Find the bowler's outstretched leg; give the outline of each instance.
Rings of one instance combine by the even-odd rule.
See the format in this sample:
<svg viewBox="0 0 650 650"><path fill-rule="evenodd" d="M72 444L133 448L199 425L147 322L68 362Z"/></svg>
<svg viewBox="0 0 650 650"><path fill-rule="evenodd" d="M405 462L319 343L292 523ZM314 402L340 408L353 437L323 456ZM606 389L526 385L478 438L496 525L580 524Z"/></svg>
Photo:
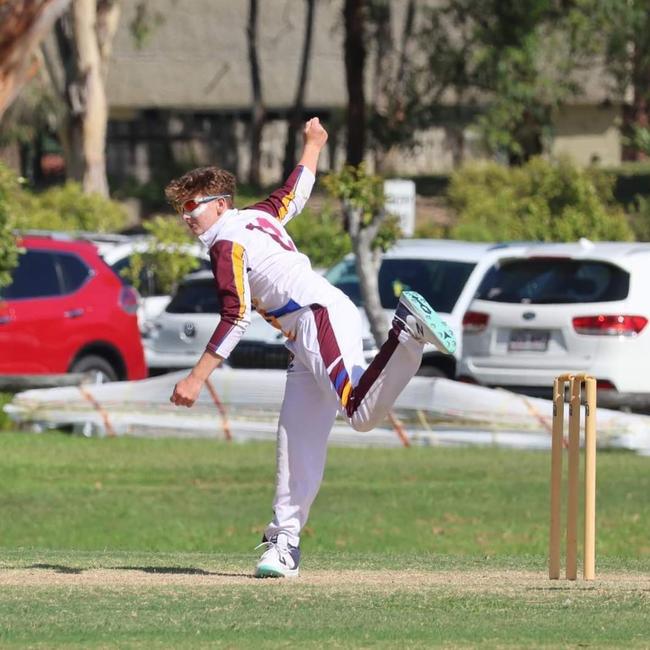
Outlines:
<svg viewBox="0 0 650 650"><path fill-rule="evenodd" d="M324 393L311 372L298 360L293 360L288 372L285 393L278 423L276 492L273 504L274 516L265 531L265 544L267 548L256 568L256 576L261 577L292 577L298 575L300 533L307 520L311 506L318 492L323 475L326 459L328 438L338 410L338 404L333 395Z"/></svg>

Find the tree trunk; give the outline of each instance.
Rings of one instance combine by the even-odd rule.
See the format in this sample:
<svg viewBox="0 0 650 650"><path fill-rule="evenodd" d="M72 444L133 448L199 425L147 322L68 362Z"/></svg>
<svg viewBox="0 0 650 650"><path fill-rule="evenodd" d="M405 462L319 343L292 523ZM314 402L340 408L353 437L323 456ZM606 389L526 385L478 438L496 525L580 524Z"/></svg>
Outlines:
<svg viewBox="0 0 650 650"><path fill-rule="evenodd" d="M68 177L81 182L85 192L108 196L105 153L106 133L108 117L108 104L105 91L108 61L114 36L119 22L120 0L73 0L72 11L56 24L56 40L64 75L62 94L68 109L61 128L60 137L66 160L66 170Z"/></svg>
<svg viewBox="0 0 650 650"><path fill-rule="evenodd" d="M371 332L377 346L381 346L385 342L388 332L388 324L381 304L378 281L378 274L381 261L381 250L372 248L372 241L369 237L369 232L365 229L360 232L358 236L352 239L352 246L355 256L356 268L360 283L361 294L365 311L370 325Z"/></svg>
<svg viewBox="0 0 650 650"><path fill-rule="evenodd" d="M52 86L57 90L67 108L66 112L62 119L59 131L59 137L63 150L66 163L66 177L81 182L83 178L84 172L82 115L85 109L80 86L77 81L79 75L72 13L69 12L56 23L55 32L58 55L62 65L63 73L62 88L57 87L53 63L47 66ZM44 50L44 56L47 60L49 54Z"/></svg>
<svg viewBox="0 0 650 650"><path fill-rule="evenodd" d="M381 260L381 249L372 249L375 238L385 215L377 215L371 224L365 225L361 223L361 211L350 206L344 206L345 216L348 226L348 233L350 234L363 305L368 319L372 335L378 347L382 345L386 339L388 331L388 324L381 304L378 283L378 273Z"/></svg>
<svg viewBox="0 0 650 650"><path fill-rule="evenodd" d="M409 60L409 45L412 40L415 20L415 0L409 0L406 13L402 35L402 39L400 55L396 77L396 81L400 89L403 90L407 76L407 64Z"/></svg>
<svg viewBox="0 0 650 650"><path fill-rule="evenodd" d="M520 147L521 151L517 153L511 151L509 155L509 163L513 166L518 166L526 163L533 157L543 154L543 138L542 136L543 124L549 122L550 117L540 121L536 115L533 115L531 111L527 110L522 117L520 124L513 128L514 137Z"/></svg>
<svg viewBox="0 0 650 650"><path fill-rule="evenodd" d="M261 183L260 169L261 159L261 148L262 134L265 118L265 109L263 103L262 85L258 58L257 47L258 0L250 0L248 25L247 29L249 62L251 72L252 94L251 133L250 142L250 156L249 183L256 187L260 187Z"/></svg>
<svg viewBox="0 0 650 650"><path fill-rule="evenodd" d="M409 0L406 9L399 47L395 46L392 33L392 6L390 2L380 5L375 15L376 29L375 85L374 89L373 108L376 114L385 124L384 129L380 129L379 136L375 138L374 146L376 165L376 172L382 174L385 170L385 162L390 152L399 141L394 134L398 133L406 119L407 87L409 75L409 60L410 44L413 39L415 16L415 0Z"/></svg>
<svg viewBox="0 0 650 650"><path fill-rule="evenodd" d="M378 4L374 12L375 49L373 83L370 112L377 118L385 115L390 111L392 82L394 82L394 44L392 36L392 14L390 2ZM375 162L375 171L381 175L384 171L385 161L387 150L376 136L373 143Z"/></svg>
<svg viewBox="0 0 650 650"><path fill-rule="evenodd" d="M119 2L105 0L73 0L74 30L81 84L85 102L82 124L84 170L82 182L85 193L96 193L106 197L109 193L106 172L105 148L108 117L108 105L105 90L105 78L108 58L119 15Z"/></svg>
<svg viewBox="0 0 650 650"><path fill-rule="evenodd" d="M105 140L108 115L107 102L101 72L101 62L97 36L97 9L96 0L74 0L73 5L75 38L79 60L79 69L81 76L82 92L85 99L84 112L81 123L83 146L82 152L84 163L82 183L85 193L97 193L103 196L108 196L108 188L105 165Z"/></svg>
<svg viewBox="0 0 650 650"><path fill-rule="evenodd" d="M345 58L346 80L348 96L347 131L347 163L356 166L364 160L366 133L366 113L364 83L364 75L366 51L364 42L365 6L365 0L345 0L344 13L345 35Z"/></svg>
<svg viewBox="0 0 650 650"><path fill-rule="evenodd" d="M306 0L305 39L304 37L300 73L292 111L289 119L283 166L283 178L287 178L296 164L296 142L304 111L304 99L310 59L315 10L315 0Z"/></svg>
<svg viewBox="0 0 650 650"><path fill-rule="evenodd" d="M56 20L66 9L71 0L14 0L13 2L0 4L0 120L6 110L16 98L27 81L35 75L38 69L38 63L33 55L39 44L47 34Z"/></svg>
<svg viewBox="0 0 650 650"><path fill-rule="evenodd" d="M631 63L632 73L632 105L623 108L623 133L630 138L634 136L635 128L650 128L650 53L646 52L641 44L635 42L632 46L632 59ZM623 159L630 161L641 161L647 158L646 154L633 144L623 147ZM645 28L650 30L650 16L646 14ZM639 40L641 36L637 34L635 39Z"/></svg>

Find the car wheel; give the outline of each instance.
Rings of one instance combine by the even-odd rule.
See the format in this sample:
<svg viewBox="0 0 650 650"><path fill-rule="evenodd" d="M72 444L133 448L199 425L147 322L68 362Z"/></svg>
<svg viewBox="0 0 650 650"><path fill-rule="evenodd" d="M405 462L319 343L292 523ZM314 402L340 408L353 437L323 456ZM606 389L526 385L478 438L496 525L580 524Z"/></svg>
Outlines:
<svg viewBox="0 0 650 650"><path fill-rule="evenodd" d="M82 373L91 377L91 383L104 383L118 380L117 373L110 363L102 357L95 355L88 355L80 358L74 362L70 369L70 373Z"/></svg>
<svg viewBox="0 0 650 650"><path fill-rule="evenodd" d="M448 378L448 375L444 371L439 368L435 366L429 365L422 365L416 374L419 376L431 377Z"/></svg>

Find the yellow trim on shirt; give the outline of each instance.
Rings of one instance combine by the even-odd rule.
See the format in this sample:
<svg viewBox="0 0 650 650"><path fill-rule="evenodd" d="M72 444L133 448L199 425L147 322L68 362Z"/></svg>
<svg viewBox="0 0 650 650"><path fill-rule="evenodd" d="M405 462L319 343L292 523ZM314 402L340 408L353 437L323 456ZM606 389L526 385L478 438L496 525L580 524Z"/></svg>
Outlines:
<svg viewBox="0 0 650 650"><path fill-rule="evenodd" d="M244 249L240 244L233 242L232 251L232 258L233 272L237 294L239 299L240 306L238 316L239 319L243 318L246 310L244 279Z"/></svg>
<svg viewBox="0 0 650 650"><path fill-rule="evenodd" d="M281 221L285 217L289 210L290 204L295 198L295 190L293 190L282 199L282 206L279 211L277 219Z"/></svg>

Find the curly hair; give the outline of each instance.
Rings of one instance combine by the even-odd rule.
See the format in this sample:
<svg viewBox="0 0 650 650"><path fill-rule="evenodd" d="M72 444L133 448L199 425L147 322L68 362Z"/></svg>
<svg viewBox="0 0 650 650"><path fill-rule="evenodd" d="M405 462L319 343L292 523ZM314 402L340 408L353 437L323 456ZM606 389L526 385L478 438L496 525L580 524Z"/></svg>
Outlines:
<svg viewBox="0 0 650 650"><path fill-rule="evenodd" d="M213 166L195 168L179 178L172 180L165 189L165 196L174 209L180 212L182 206L185 201L200 194L213 195L220 194L229 195L228 204L232 208L236 187L236 180L234 175L227 171Z"/></svg>

